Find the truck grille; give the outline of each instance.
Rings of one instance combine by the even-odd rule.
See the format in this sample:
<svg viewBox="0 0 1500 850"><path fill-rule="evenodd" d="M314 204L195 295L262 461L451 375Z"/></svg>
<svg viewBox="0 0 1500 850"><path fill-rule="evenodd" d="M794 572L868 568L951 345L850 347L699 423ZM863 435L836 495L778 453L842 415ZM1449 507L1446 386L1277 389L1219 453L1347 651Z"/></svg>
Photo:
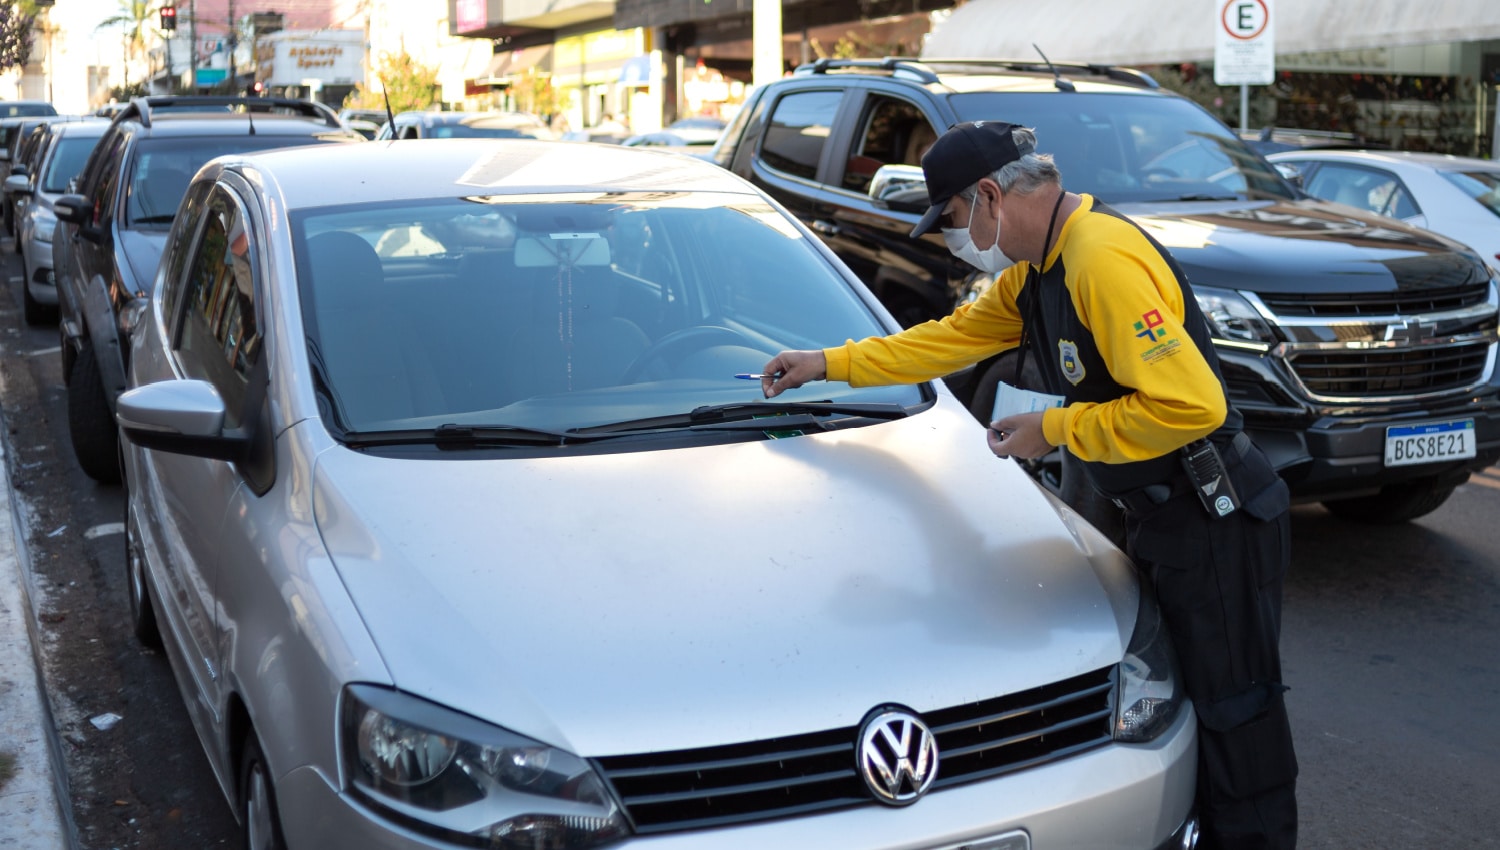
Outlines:
<svg viewBox="0 0 1500 850"><path fill-rule="evenodd" d="M855 751L859 728L849 727L795 736L708 748L600 758L595 761L623 804L638 834L733 824L873 803L857 771ZM939 766L933 789L1023 769L1108 743L1112 738L1114 666L1046 686L992 699L925 713L922 717L937 738Z"/></svg>
<svg viewBox="0 0 1500 850"><path fill-rule="evenodd" d="M1316 396L1358 398L1439 392L1464 388L1482 379L1489 349L1488 343L1450 346L1423 346L1389 349L1339 350L1299 352L1288 356L1288 362L1308 391Z"/></svg>
<svg viewBox="0 0 1500 850"><path fill-rule="evenodd" d="M1260 293L1259 298L1278 317L1352 317L1410 315L1448 312L1486 303L1490 287L1486 280L1464 285L1374 293Z"/></svg>

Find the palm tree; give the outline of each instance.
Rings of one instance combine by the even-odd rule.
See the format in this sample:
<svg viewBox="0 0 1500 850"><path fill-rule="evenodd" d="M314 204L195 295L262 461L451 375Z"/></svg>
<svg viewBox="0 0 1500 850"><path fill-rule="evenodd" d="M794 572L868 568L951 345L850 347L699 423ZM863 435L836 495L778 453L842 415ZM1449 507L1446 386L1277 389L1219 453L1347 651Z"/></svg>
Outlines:
<svg viewBox="0 0 1500 850"><path fill-rule="evenodd" d="M146 53L146 34L150 32L153 19L158 13L157 3L152 0L119 0L119 13L102 21L96 26L95 30L118 26L123 28L123 35L126 61L138 58ZM124 83L128 84L128 66L123 69Z"/></svg>

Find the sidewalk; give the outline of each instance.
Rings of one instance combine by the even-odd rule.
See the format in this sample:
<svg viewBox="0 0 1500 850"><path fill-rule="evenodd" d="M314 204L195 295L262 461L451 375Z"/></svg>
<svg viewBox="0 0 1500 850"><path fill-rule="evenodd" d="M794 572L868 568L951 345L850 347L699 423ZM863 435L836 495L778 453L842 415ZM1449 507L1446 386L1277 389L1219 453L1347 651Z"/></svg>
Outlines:
<svg viewBox="0 0 1500 850"><path fill-rule="evenodd" d="M0 446L0 753L13 758L13 774L0 788L0 848L7 850L66 850L77 845L60 802L65 780L53 767L61 762L56 731L40 680L39 657L34 644L34 613L30 607L26 554L16 534L19 526L3 450Z"/></svg>

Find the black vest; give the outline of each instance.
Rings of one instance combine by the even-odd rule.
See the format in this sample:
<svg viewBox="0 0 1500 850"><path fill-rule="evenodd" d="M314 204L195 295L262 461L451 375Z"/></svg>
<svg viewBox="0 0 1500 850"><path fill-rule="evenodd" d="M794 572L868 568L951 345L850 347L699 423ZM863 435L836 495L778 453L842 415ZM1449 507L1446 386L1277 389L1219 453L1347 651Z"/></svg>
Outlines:
<svg viewBox="0 0 1500 850"><path fill-rule="evenodd" d="M1093 334L1078 317L1066 282L1068 274L1061 251L1055 264L1040 276L1034 272L1018 295L1017 307L1026 324L1029 343L1025 356L1035 359L1048 393L1064 396L1067 405L1076 402L1106 403L1134 391L1115 382L1099 351ZM1185 275L1167 250L1134 222L1096 200L1087 215L1109 215L1128 223L1164 259L1182 290L1187 334L1216 376L1228 406L1225 422L1209 437L1224 448L1242 428L1242 416L1228 401L1227 390L1206 322ZM1113 497L1150 485L1169 481L1183 472L1177 451L1151 459L1124 463L1082 462L1092 483L1104 496ZM1075 372L1080 365L1084 376L1076 385L1065 376L1064 369ZM1065 352L1058 344L1065 339L1071 344ZM1077 358L1078 363L1065 365L1065 358ZM1040 304L1032 303L1039 294Z"/></svg>

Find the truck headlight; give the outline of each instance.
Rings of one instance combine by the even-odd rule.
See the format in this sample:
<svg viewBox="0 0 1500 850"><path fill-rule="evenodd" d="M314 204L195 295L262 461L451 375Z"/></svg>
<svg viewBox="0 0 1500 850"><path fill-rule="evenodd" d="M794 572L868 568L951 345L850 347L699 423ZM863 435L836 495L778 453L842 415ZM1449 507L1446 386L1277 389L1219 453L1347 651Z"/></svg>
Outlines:
<svg viewBox="0 0 1500 850"><path fill-rule="evenodd" d="M1133 634L1119 667L1119 686L1114 733L1115 740L1128 743L1144 743L1155 739L1169 728L1183 703L1172 643L1153 594L1143 585L1140 593L1139 610Z"/></svg>
<svg viewBox="0 0 1500 850"><path fill-rule="evenodd" d="M356 796L401 824L462 845L511 850L538 848L592 848L627 837L629 829L618 803L587 760L416 697L369 685L349 685L344 692L341 726L341 750L345 778Z"/></svg>
<svg viewBox="0 0 1500 850"><path fill-rule="evenodd" d="M1269 324L1242 295L1232 290L1210 287L1201 287L1194 285L1193 289L1198 305L1208 322L1211 333L1215 340L1237 343L1257 343L1268 347L1277 344L1277 340Z"/></svg>

